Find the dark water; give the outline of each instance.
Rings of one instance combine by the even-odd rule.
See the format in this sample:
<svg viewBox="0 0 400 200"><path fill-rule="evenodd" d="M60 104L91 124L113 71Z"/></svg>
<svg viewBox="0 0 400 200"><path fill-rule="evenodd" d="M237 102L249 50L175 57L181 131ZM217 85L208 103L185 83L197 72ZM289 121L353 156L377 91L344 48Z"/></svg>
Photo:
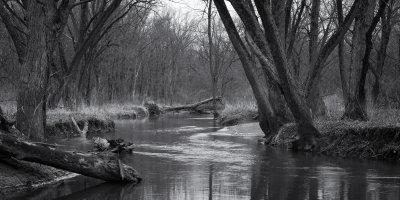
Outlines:
<svg viewBox="0 0 400 200"><path fill-rule="evenodd" d="M211 118L186 115L172 115L153 120L120 121L116 123L116 133L106 137L122 138L128 141L133 141L136 145L134 154L123 156L124 162L133 166L142 174L144 181L136 186L107 183L97 180L80 176L42 189L25 194L16 194L13 198L28 199L85 199L89 200L106 199L110 200L119 199L169 199L173 200L186 199L289 199L400 199L400 170L399 165L382 162L347 160L302 153L295 153L266 147L256 141L263 135L256 123L248 124L222 129L216 126ZM76 146L84 150L90 147L90 142L83 139L70 139L57 142Z"/></svg>

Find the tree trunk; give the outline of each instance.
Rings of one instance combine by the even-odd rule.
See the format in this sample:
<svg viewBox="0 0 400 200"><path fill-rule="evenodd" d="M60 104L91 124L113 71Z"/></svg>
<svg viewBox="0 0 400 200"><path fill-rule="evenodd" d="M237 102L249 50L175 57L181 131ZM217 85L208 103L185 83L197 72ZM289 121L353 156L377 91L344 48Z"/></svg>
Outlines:
<svg viewBox="0 0 400 200"><path fill-rule="evenodd" d="M311 67L313 67L309 71L306 83L306 91L305 89L306 94L305 95L307 99L315 99L319 96L319 84L323 67L328 58L332 52L339 43L344 40L345 35L352 24L356 16L359 12L359 4L364 0L355 0L353 4L345 18L342 24L337 29L330 37L323 46L321 46L318 56L315 60ZM321 100L318 102L322 102Z"/></svg>
<svg viewBox="0 0 400 200"><path fill-rule="evenodd" d="M373 47L373 33L380 19L384 12L386 7L386 3L385 0L379 0L379 8L377 14L373 18L367 32L365 37L366 41L365 40L366 46L365 53L362 61L362 65L361 76L359 86L359 92L358 97L359 95L360 102L363 107L366 107L366 91L365 86L367 77L367 73L368 71L371 67L370 61L370 57Z"/></svg>
<svg viewBox="0 0 400 200"><path fill-rule="evenodd" d="M363 60L366 48L366 35L373 17L375 4L375 0L364 0L359 5L359 11L355 19L353 34L352 57L352 64L350 72L349 85L349 100L345 106L345 112L342 117L342 119L359 120L368 120L368 116L366 112L365 104L361 102L360 96L360 87L362 79Z"/></svg>
<svg viewBox="0 0 400 200"><path fill-rule="evenodd" d="M286 25L286 0L271 0L272 11L273 17L274 15L274 20L280 34L279 36L280 36L281 45L285 47L286 45L285 39Z"/></svg>
<svg viewBox="0 0 400 200"><path fill-rule="evenodd" d="M380 93L380 84L386 57L388 44L389 42L390 37L392 28L391 22L392 12L392 5L388 7L387 6L386 10L381 19L382 28L381 29L381 40L379 49L377 55L377 59L375 76L375 80L372 91L372 97L373 103L376 107L378 103L378 97ZM394 1L389 1L393 4Z"/></svg>
<svg viewBox="0 0 400 200"><path fill-rule="evenodd" d="M271 10L270 5L265 5L266 2L262 1L255 1L256 5L264 26L265 34L266 39L260 34L258 28L255 32L252 26L257 26L258 23L255 15L249 6L250 5L242 1L231 1L232 5L241 18L256 43L260 44L261 48L261 51L266 52L266 46L263 42L267 40L270 47L271 53L275 63L279 80L274 80L280 83L279 86L294 117L298 126L298 131L300 138L300 143L299 148L307 148L315 143L314 137L320 133L318 131L314 126L309 112L306 105L302 100L298 90L296 88L290 75L287 70L289 69L284 49L280 41L278 29L274 23L273 16ZM223 0L215 0L215 4L230 38L241 60L244 67L249 65L250 56L236 29L235 25ZM275 117L268 101L265 101L268 103L264 109L271 114L269 115ZM252 90L254 91L256 98L258 90ZM268 77L272 77L276 76L271 73ZM250 82L254 80L248 78ZM246 70L250 70L245 68L246 75L247 74ZM267 54L263 54L266 58Z"/></svg>
<svg viewBox="0 0 400 200"><path fill-rule="evenodd" d="M298 149L308 149L310 144L311 146L315 145L315 137L320 135L319 131L314 127L313 123L308 107L305 103L303 99L288 70L290 69L289 63L286 55L285 50L280 44L278 35L279 33L276 26L273 22L273 18L271 13L271 9L270 5L266 2L260 0L256 0L255 3L260 14L263 26L265 31L266 39L269 45L271 51L272 57L276 66L276 70L279 78L281 90L298 126L298 133L300 137Z"/></svg>
<svg viewBox="0 0 400 200"><path fill-rule="evenodd" d="M28 1L27 13L29 34L27 40L26 55L20 67L20 78L18 87L17 108L17 128L29 136L32 140L43 140L45 135L46 113L46 102L47 76L48 71L45 31L47 28L45 25L45 15L44 11L47 3L42 4L35 1Z"/></svg>
<svg viewBox="0 0 400 200"><path fill-rule="evenodd" d="M209 65L212 82L212 95L213 99L216 99L217 91L217 66L216 62L212 62L214 61L213 56L213 50L214 52L213 45L213 41L212 28L213 30L212 21L212 0L209 0L208 5L208 28L207 28L209 44ZM213 101L213 106L214 110L213 111L214 118L215 120L218 116L217 107L217 102L215 101Z"/></svg>
<svg viewBox="0 0 400 200"><path fill-rule="evenodd" d="M312 2L312 6L310 16L311 21L310 25L310 29L309 38L310 38L309 45L309 60L310 66L314 66L317 61L318 55L318 45L319 23L319 17L321 1L319 0L313 0ZM321 116L325 115L326 111L326 108L324 103L320 94L320 87L316 87L315 89L314 87L315 92L311 93L311 95L307 96L307 101L308 105L311 109L312 115L315 117Z"/></svg>
<svg viewBox="0 0 400 200"><path fill-rule="evenodd" d="M239 34L223 0L214 0L216 7L224 25L230 39L238 55L243 67L246 76L249 82L251 87L258 106L259 114L259 120L260 126L267 137L270 137L276 134L279 129L279 124L281 124L275 114L271 104L268 99L265 92L262 87L265 83L260 83L256 74L255 67L256 63L247 47L245 45Z"/></svg>
<svg viewBox="0 0 400 200"><path fill-rule="evenodd" d="M344 61L345 57L344 52L344 42L345 41L341 40L338 47L339 64L339 68L341 81L342 92L344 105L347 105L349 97L349 92L348 85L347 74L345 70ZM336 4L338 19L338 23L340 27L343 23L343 11L342 0L336 0Z"/></svg>
<svg viewBox="0 0 400 200"><path fill-rule="evenodd" d="M13 157L17 159L47 165L60 169L108 181L117 181L138 183L141 179L135 169L131 167L121 163L119 159L106 156L61 151L45 145L41 145L25 141L10 135L5 134L0 132L0 153L3 155Z"/></svg>

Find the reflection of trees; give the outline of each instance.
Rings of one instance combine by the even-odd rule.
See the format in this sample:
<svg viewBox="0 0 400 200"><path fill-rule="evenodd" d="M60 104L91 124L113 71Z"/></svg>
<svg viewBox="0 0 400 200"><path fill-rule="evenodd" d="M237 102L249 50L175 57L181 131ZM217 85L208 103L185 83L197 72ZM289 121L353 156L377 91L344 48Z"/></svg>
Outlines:
<svg viewBox="0 0 400 200"><path fill-rule="evenodd" d="M354 169L350 175L349 173L349 182L348 195L347 193L348 199L367 199L366 195L367 193L367 189L366 170L367 170L364 165L360 165L358 169Z"/></svg>
<svg viewBox="0 0 400 200"><path fill-rule="evenodd" d="M298 159L298 155L299 156L303 155L295 153L296 159L291 160L292 166L288 167L294 167L292 172L286 170L286 173L289 172L290 174L285 174L287 178L289 178L286 192L283 193L287 195L285 199L290 200L302 199L306 199L314 196L315 192L310 191L314 190L318 191L318 181L315 185L315 181L311 181L308 176L309 176L310 170L309 166L314 166L314 159L307 160L309 159L306 155L303 159Z"/></svg>
<svg viewBox="0 0 400 200"><path fill-rule="evenodd" d="M212 200L213 192L213 166L211 163L209 166L209 200Z"/></svg>
<svg viewBox="0 0 400 200"><path fill-rule="evenodd" d="M366 169L362 168L358 169L353 169L352 177L348 178L343 168L333 167L331 163L335 163L336 160L303 153L288 153L281 150L269 149L266 152L258 151L259 161L253 165L251 180L251 199L286 199L290 200L301 199L366 199L366 182L365 175ZM351 167L358 167L359 163L349 163Z"/></svg>
<svg viewBox="0 0 400 200"><path fill-rule="evenodd" d="M262 149L257 152L259 159L252 167L251 186L251 199L285 199L288 197L287 192L291 183L290 177L286 174L291 171L281 167L286 166L285 162L293 163L293 160L289 154L282 153L275 149L270 149L266 150Z"/></svg>

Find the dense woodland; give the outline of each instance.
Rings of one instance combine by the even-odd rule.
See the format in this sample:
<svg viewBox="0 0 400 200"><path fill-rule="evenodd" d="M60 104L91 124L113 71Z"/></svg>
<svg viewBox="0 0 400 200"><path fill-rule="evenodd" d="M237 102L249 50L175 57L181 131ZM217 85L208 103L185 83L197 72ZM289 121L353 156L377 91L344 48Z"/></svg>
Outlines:
<svg viewBox="0 0 400 200"><path fill-rule="evenodd" d="M81 105L101 105L109 103L140 103L151 100L164 105L185 104L213 96L221 96L228 102L253 99L258 105L260 126L267 135L274 135L281 126L288 122L297 122L301 145L305 148L314 144L314 137L320 134L313 124L313 119L326 115L333 109L340 110L343 120L369 120L368 110L384 108L397 109L400 105L400 90L399 86L400 64L400 2L393 0L256 0L252 1L240 0L231 1L217 0L203 1L204 7L202 13L195 17L158 9L164 2L155 0L46 0L38 1L16 0L0 0L0 76L1 102L17 101L17 127L34 139L43 139L46 110L62 106L72 110ZM327 97L340 96L340 106L333 107Z"/></svg>

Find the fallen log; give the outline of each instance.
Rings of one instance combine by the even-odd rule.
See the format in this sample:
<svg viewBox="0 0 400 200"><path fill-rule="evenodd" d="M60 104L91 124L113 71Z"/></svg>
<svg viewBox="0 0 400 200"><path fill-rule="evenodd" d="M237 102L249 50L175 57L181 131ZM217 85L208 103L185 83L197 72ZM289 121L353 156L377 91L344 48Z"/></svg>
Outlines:
<svg viewBox="0 0 400 200"><path fill-rule="evenodd" d="M215 99L213 98L206 99L196 103L180 106L169 107L165 107L161 110L164 112L170 112L189 111L194 111L199 113L203 113L207 111L207 110L211 110L213 109L213 105L212 104L214 100L217 101L217 104L223 105L222 102L222 97L216 97Z"/></svg>
<svg viewBox="0 0 400 200"><path fill-rule="evenodd" d="M136 170L129 166L121 163L118 158L100 154L88 154L58 150L50 146L40 145L30 142L22 140L22 139L9 134L5 134L0 131L0 155L12 157L17 159L46 165L60 169L108 181L119 182L127 182L138 183L142 180Z"/></svg>

